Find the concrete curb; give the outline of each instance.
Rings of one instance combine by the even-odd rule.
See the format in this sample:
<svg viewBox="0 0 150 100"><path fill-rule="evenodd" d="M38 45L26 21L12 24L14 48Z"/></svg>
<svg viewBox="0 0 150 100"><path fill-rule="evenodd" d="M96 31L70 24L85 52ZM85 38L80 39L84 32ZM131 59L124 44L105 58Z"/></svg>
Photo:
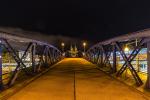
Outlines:
<svg viewBox="0 0 150 100"><path fill-rule="evenodd" d="M102 71L102 72L113 79L114 79L123 84L127 86L134 91L138 92L139 93L143 96L144 96L146 100L148 99L149 100L150 100L150 99L147 98L150 98L150 95L146 94L143 92L139 90L134 87L129 85L122 80L119 79L115 77L110 74L109 74L101 69L96 65L98 70ZM95 64L94 63L94 65L95 65Z"/></svg>
<svg viewBox="0 0 150 100"><path fill-rule="evenodd" d="M40 73L30 79L18 84L14 85L14 86L9 88L4 91L1 92L0 96L0 100L6 100L13 95L19 91L23 88L30 84L32 82L37 79L41 76L47 72L59 63L61 62L61 61L53 65L47 69Z"/></svg>

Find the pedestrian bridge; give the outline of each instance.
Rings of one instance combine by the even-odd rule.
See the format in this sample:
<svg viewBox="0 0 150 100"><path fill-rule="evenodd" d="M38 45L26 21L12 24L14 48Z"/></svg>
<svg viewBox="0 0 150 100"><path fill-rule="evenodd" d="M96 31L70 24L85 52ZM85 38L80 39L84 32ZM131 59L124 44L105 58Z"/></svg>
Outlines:
<svg viewBox="0 0 150 100"><path fill-rule="evenodd" d="M132 86L144 89L146 86L146 89L150 89L150 29L145 30L117 37L104 41L98 43L93 46L83 53L84 54L82 58L65 58L64 53L51 44L41 40L37 40L30 38L22 37L14 35L10 33L0 31L0 89L1 91L9 89L11 87L15 87L15 85L28 79L36 76L48 70L49 71L38 79L34 81L22 90L9 99L14 100L14 98L18 98L18 100L31 98L31 100L44 98L50 100L47 98L56 98L52 100L59 100L65 98L64 100L78 100L82 99L91 100L99 100L100 97L107 100L113 98L114 100L122 98L130 100L129 97L132 100L141 98L143 100L141 95L134 91L133 91L126 86L109 76L102 72L105 72L112 76L120 79L127 83L131 84Z"/></svg>
<svg viewBox="0 0 150 100"><path fill-rule="evenodd" d="M34 81L9 98L8 100L59 100L108 100L145 100L145 96L144 98L143 95L136 91L130 88L124 84L114 79L107 75L103 72L99 70L99 68L95 65L82 58L66 58L61 61L53 66L49 71Z"/></svg>

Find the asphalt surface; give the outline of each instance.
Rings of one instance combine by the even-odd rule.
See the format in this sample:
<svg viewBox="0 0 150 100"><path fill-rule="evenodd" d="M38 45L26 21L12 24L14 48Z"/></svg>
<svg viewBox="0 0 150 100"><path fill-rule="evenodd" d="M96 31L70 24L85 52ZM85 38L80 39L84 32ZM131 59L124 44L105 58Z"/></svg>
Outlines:
<svg viewBox="0 0 150 100"><path fill-rule="evenodd" d="M11 97L10 96L9 100L150 100L145 96L143 95L139 92L114 79L110 77L101 71L97 69L97 67L89 62L81 58L67 58L62 61L58 63L58 64L45 74L31 83L15 94Z"/></svg>

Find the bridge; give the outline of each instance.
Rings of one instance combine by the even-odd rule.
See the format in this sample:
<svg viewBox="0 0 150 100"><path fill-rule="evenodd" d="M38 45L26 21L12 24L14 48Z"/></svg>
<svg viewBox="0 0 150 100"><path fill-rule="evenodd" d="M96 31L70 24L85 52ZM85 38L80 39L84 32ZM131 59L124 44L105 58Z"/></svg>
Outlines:
<svg viewBox="0 0 150 100"><path fill-rule="evenodd" d="M39 77L31 81L28 85L24 85L20 90L14 93L10 96L4 96L4 99L13 100L22 100L26 99L33 100L51 100L97 100L101 99L108 100L144 100L148 100L149 92L143 92L144 91L150 89L150 51L150 30L148 29L120 36L100 42L88 49L82 58L65 58L64 54L54 46L44 41L40 41L30 38L22 37L5 32L0 31L0 88L2 92L2 95L15 88L17 84L21 84L27 80L31 79L37 76ZM6 55L10 56L8 62L5 58ZM142 92L139 92L139 88Z"/></svg>

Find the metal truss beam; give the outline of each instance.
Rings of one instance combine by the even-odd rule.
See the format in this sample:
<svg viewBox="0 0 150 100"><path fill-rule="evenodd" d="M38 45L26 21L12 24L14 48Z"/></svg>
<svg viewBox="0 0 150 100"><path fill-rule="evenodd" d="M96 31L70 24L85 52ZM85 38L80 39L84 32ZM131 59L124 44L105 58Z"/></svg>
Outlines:
<svg viewBox="0 0 150 100"><path fill-rule="evenodd" d="M117 68L115 67L117 67L116 62L116 47L117 46L113 45L113 62L112 73L113 73L117 72Z"/></svg>
<svg viewBox="0 0 150 100"><path fill-rule="evenodd" d="M2 41L0 39L0 90L4 89L3 88L3 84L2 73L2 42L1 44Z"/></svg>
<svg viewBox="0 0 150 100"><path fill-rule="evenodd" d="M119 76L124 72L127 67L126 64L127 66L127 62L128 61L129 62L131 63L140 51L142 48L141 46L143 45L142 40L143 42L143 38L137 45L130 55L131 56L127 57L127 60L125 63L123 65L119 71L117 72L117 76Z"/></svg>
<svg viewBox="0 0 150 100"><path fill-rule="evenodd" d="M34 75L31 73L36 72L40 72L42 67L44 71L44 67L43 64L50 65L48 64L53 64L57 62L62 59L61 54L61 52L55 47L47 43L30 39L24 38L19 37L11 35L4 33L0 33L1 34L0 39L0 90L1 90L3 86L2 71L2 47L4 47L11 55L17 64L16 68L15 69L12 73L10 78L9 79L7 84L5 85L9 86L13 85L16 80L19 76L20 74L18 73L22 72L22 69L25 73L25 75ZM17 42L21 43L17 45L20 45L23 41L23 44L25 44L29 43L27 47L28 48L22 49L26 51L24 53L21 58L18 54L18 51L21 50L22 47L16 49L14 46L14 43L18 44L17 43ZM29 54L30 52L31 56L32 66L30 66L34 69L31 71L30 68L27 68L24 62L26 60L27 54ZM40 59L38 66L37 67L37 62L35 60L37 55ZM38 48L38 47L42 47L43 46L45 47L41 49L42 51L42 53L38 53L41 52ZM10 45L10 43L12 40L13 42ZM45 67L46 69L48 66Z"/></svg>
<svg viewBox="0 0 150 100"><path fill-rule="evenodd" d="M132 76L133 76L135 80L137 85L139 86L143 84L143 82L142 81L133 67L131 63L128 59L126 55L122 49L119 43L117 42L116 41L116 46L120 53L123 58L127 64L127 66L132 74Z"/></svg>
<svg viewBox="0 0 150 100"><path fill-rule="evenodd" d="M147 73L148 71L147 75L146 88L149 89L150 89L150 42L147 42Z"/></svg>
<svg viewBox="0 0 150 100"><path fill-rule="evenodd" d="M12 83L13 85L20 71L19 69L20 67L20 63L18 63L18 64L14 71L13 72L13 73L8 83L9 87L10 85L11 87ZM29 43L26 50L25 51L20 60L23 61L23 59L25 59L27 55L27 53L31 47L32 45L32 43ZM29 74L29 72L26 72L26 74Z"/></svg>
<svg viewBox="0 0 150 100"><path fill-rule="evenodd" d="M4 39L5 44L3 45L6 49L12 56L17 63L19 65L24 69L26 73L28 73L26 69L26 67L22 61L19 57L18 54L17 54L15 49L9 44L7 40Z"/></svg>
<svg viewBox="0 0 150 100"><path fill-rule="evenodd" d="M109 59L111 54L111 52L105 50L104 46L103 45L101 46L104 56L103 64L105 67L108 63L111 68L111 66Z"/></svg>

